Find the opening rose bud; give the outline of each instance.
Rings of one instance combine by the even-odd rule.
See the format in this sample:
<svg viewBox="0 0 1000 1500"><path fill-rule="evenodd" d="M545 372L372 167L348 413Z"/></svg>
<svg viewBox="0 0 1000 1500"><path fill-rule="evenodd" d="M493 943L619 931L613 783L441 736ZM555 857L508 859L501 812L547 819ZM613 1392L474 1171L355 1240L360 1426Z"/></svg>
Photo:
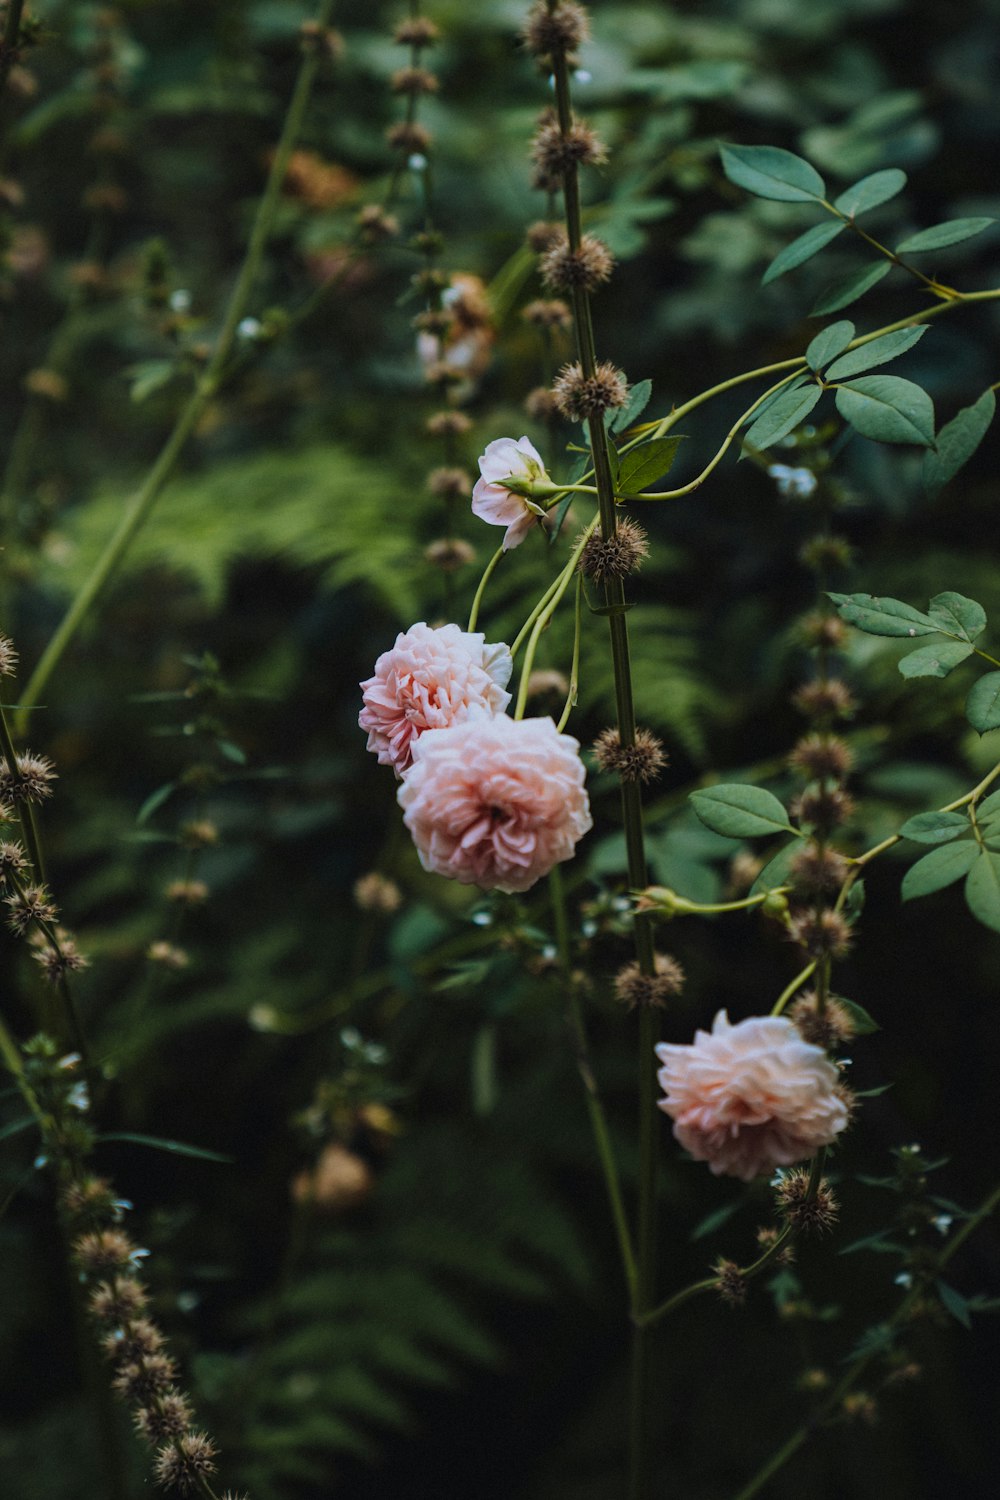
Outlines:
<svg viewBox="0 0 1000 1500"><path fill-rule="evenodd" d="M543 485L555 490L545 470L543 460L527 437L517 439L503 438L492 441L479 459L480 477L473 490L472 509L474 514L488 523L507 527L502 544L505 551L520 544L537 519L546 512L527 496L538 492Z"/></svg>

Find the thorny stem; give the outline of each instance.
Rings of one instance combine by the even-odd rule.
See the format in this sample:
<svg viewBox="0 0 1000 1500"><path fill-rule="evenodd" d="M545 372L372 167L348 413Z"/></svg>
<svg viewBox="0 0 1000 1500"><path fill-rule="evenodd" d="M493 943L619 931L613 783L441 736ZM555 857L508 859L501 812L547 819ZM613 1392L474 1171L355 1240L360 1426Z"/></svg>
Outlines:
<svg viewBox="0 0 1000 1500"><path fill-rule="evenodd" d="M322 60L320 48L309 48L304 55L266 183L257 211L244 260L228 304L215 349L149 474L128 507L118 527L44 651L23 694L24 703L14 723L19 733L23 733L27 708L37 703L55 668L117 568L133 540L154 507L200 417L229 374L226 367L236 339L238 326L248 305L279 204L280 192L288 164L302 125L312 86ZM320 0L315 20L318 27L327 27L335 0Z"/></svg>
<svg viewBox="0 0 1000 1500"><path fill-rule="evenodd" d="M642 1006L639 1017L638 1056L639 1164L636 1273L631 1308L633 1318L641 1317L652 1301L655 1257L656 1131L654 1047L658 1035L654 1009ZM614 578L604 584L614 673L618 731L622 746L635 745L636 731L623 580ZM651 1486L647 1397L648 1346L642 1327L636 1324L633 1335L631 1425L630 1500L647 1500ZM602 536L612 538L617 527L616 500L602 413L594 414L587 421ZM629 884L635 890L647 884L641 797L637 782L622 780L621 789ZM583 378L592 378L597 364L589 296L579 285L572 292L576 341ZM572 162L563 173L563 196L569 250L578 251L582 238L581 211L577 167ZM573 123L569 68L565 52L560 47L552 55L557 115L562 134L567 136ZM648 914L636 913L633 920L635 950L640 972L649 977L656 974L652 924Z"/></svg>

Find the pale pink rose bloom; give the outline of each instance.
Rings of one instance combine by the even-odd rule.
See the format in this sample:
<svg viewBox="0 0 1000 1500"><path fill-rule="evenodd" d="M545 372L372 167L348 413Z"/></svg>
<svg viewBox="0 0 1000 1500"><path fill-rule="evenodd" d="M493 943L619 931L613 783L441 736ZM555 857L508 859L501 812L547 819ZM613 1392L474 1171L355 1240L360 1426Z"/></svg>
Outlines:
<svg viewBox="0 0 1000 1500"><path fill-rule="evenodd" d="M664 1065L657 1074L666 1096L657 1103L674 1121L673 1134L694 1159L708 1162L712 1174L736 1176L744 1181L813 1156L820 1147L830 1144L848 1122L848 1108L836 1090L840 1073L821 1048L805 1041L791 1021L783 1017L750 1017L732 1026L724 1009L716 1014L711 1034L698 1029L692 1045L659 1044L655 1051Z"/></svg>
<svg viewBox="0 0 1000 1500"><path fill-rule="evenodd" d="M473 488L472 513L491 524L507 526L503 542L504 551L520 544L539 516L538 508L533 509L524 497L505 487L503 481L510 478L527 481L547 479L542 459L528 438L524 436L519 439L503 438L492 441L479 459L480 477Z"/></svg>
<svg viewBox="0 0 1000 1500"><path fill-rule="evenodd" d="M557 863L572 857L576 843L592 826L578 741L558 732L551 718L515 719L478 714L452 728L423 737L415 746L413 764L397 795L424 868L468 884L510 893L527 890Z"/></svg>
<svg viewBox="0 0 1000 1500"><path fill-rule="evenodd" d="M482 633L463 632L455 623L433 628L421 621L398 635L394 647L377 658L374 675L362 683L364 706L359 716L359 726L369 731L367 749L376 753L380 764L391 765L399 777L409 768L415 743L425 731L443 729L467 719L472 710L482 710L489 714L502 714L511 699L505 689L514 667L508 647L501 643L487 644Z"/></svg>

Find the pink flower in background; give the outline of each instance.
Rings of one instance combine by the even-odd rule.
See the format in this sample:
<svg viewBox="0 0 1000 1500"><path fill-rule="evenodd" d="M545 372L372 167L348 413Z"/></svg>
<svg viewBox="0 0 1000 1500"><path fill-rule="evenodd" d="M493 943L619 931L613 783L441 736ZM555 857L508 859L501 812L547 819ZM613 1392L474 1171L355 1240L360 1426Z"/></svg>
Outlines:
<svg viewBox="0 0 1000 1500"><path fill-rule="evenodd" d="M526 498L505 486L504 481L511 478L527 483L548 479L541 457L525 435L519 439L503 438L492 441L479 459L480 477L473 490L472 512L487 523L507 526L503 542L504 551L520 544L541 513L537 506L533 507Z"/></svg>
<svg viewBox="0 0 1000 1500"><path fill-rule="evenodd" d="M433 628L421 621L398 635L394 647L377 658L374 676L362 683L364 706L359 718L360 727L369 731L367 749L376 753L380 764L391 765L399 777L410 767L415 742L425 731L443 729L466 720L474 709L501 715L511 699L505 689L512 672L512 659L506 644L486 644L484 634L463 632L455 623Z"/></svg>
<svg viewBox="0 0 1000 1500"><path fill-rule="evenodd" d="M849 1108L837 1090L840 1073L821 1048L805 1041L793 1023L784 1017L751 1017L732 1026L725 1011L717 1012L711 1033L698 1030L692 1045L659 1044L655 1050L663 1065L657 1076L666 1096L657 1103L674 1121L673 1134L696 1160L708 1162L712 1174L736 1176L745 1181L812 1156L820 1147L830 1144L848 1122Z"/></svg>
<svg viewBox="0 0 1000 1500"><path fill-rule="evenodd" d="M557 863L572 857L576 843L592 826L578 741L559 732L549 717L516 721L506 716L477 715L448 730L423 737L415 747L413 764L397 795L424 868L466 883L510 893L526 890Z"/></svg>

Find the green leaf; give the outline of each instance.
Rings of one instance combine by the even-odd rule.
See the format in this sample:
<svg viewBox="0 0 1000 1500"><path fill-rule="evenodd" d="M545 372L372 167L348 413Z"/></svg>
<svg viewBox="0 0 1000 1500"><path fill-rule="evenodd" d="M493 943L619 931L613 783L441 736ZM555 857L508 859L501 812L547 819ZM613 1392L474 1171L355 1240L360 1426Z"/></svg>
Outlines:
<svg viewBox="0 0 1000 1500"><path fill-rule="evenodd" d="M101 1135L97 1138L99 1142L123 1142L148 1146L172 1154L220 1163L231 1164L236 1158L203 1148L172 1140L131 1132L116 1132Z"/></svg>
<svg viewBox="0 0 1000 1500"><path fill-rule="evenodd" d="M645 409L651 397L652 381L647 378L631 386L624 406L616 411L612 409L610 413L611 419L608 424L608 430L615 433L623 431L640 416Z"/></svg>
<svg viewBox="0 0 1000 1500"><path fill-rule="evenodd" d="M808 364L813 370L818 371L844 351L855 337L855 325L847 320L842 320L829 325L818 333L807 347L805 356Z"/></svg>
<svg viewBox="0 0 1000 1500"><path fill-rule="evenodd" d="M855 921L860 915L864 907L866 896L866 887L863 879L858 879L850 886L844 906L844 912L849 922Z"/></svg>
<svg viewBox="0 0 1000 1500"><path fill-rule="evenodd" d="M931 618L899 600L862 593L848 595L828 591L827 597L835 604L842 619L867 633L892 637L914 637L940 632L940 625Z"/></svg>
<svg viewBox="0 0 1000 1500"><path fill-rule="evenodd" d="M932 618L941 620L943 632L957 636L961 639L970 642L981 634L987 623L986 612L979 603L952 591L946 591L936 595L931 599L928 612Z"/></svg>
<svg viewBox="0 0 1000 1500"><path fill-rule="evenodd" d="M131 366L125 373L133 378L130 393L132 402L138 404L143 402L151 395L171 382L179 372L176 363L172 360L153 360Z"/></svg>
<svg viewBox="0 0 1000 1500"><path fill-rule="evenodd" d="M889 261L880 261L874 265L853 273L828 287L811 310L810 316L821 316L838 311L857 300L884 277L892 267Z"/></svg>
<svg viewBox="0 0 1000 1500"><path fill-rule="evenodd" d="M38 1122L33 1115L17 1118L0 1129L0 1141L7 1139L32 1127L37 1126Z"/></svg>
<svg viewBox="0 0 1000 1500"><path fill-rule="evenodd" d="M175 790L177 786L177 782L170 782L160 787L148 796L142 804L136 816L136 823L140 825L146 822L158 808L164 804Z"/></svg>
<svg viewBox="0 0 1000 1500"><path fill-rule="evenodd" d="M934 492L950 480L964 465L979 446L995 415L996 399L992 389L988 389L972 406L962 409L938 432L936 445L924 455L923 476L925 488L930 492Z"/></svg>
<svg viewBox="0 0 1000 1500"><path fill-rule="evenodd" d="M222 756L235 764L242 766L247 765L247 756L241 748L229 740L217 739L216 744Z"/></svg>
<svg viewBox="0 0 1000 1500"><path fill-rule="evenodd" d="M744 448L761 450L766 449L779 441L801 423L817 404L823 393L822 388L815 383L785 392L768 407L767 411L756 419L743 437Z"/></svg>
<svg viewBox="0 0 1000 1500"><path fill-rule="evenodd" d="M802 264L820 251L847 227L843 220L829 220L812 227L799 236L778 253L768 266L762 277L762 284L767 285L788 271Z"/></svg>
<svg viewBox="0 0 1000 1500"><path fill-rule="evenodd" d="M620 491L638 493L669 471L674 461L679 444L684 439L680 434L643 443L622 455L617 487Z"/></svg>
<svg viewBox="0 0 1000 1500"><path fill-rule="evenodd" d="M934 440L934 412L931 398L920 386L898 377L882 375L860 378L837 388L836 401L840 414L864 436L882 442L930 446Z"/></svg>
<svg viewBox="0 0 1000 1500"><path fill-rule="evenodd" d="M966 716L974 729L983 734L1000 727L1000 671L989 673L978 679L968 694L965 707Z"/></svg>
<svg viewBox="0 0 1000 1500"><path fill-rule="evenodd" d="M896 253L913 253L937 250L963 241L980 233L998 221L993 217L974 217L952 220L927 229L908 237L896 247Z"/></svg>
<svg viewBox="0 0 1000 1500"><path fill-rule="evenodd" d="M690 794L689 799L699 819L712 830L729 838L747 838L773 835L780 831L791 831L788 814L778 799L771 793L761 788L744 784L722 784Z"/></svg>
<svg viewBox="0 0 1000 1500"><path fill-rule="evenodd" d="M977 820L981 822L985 819L1000 814L1000 791L992 793L976 805L976 812Z"/></svg>
<svg viewBox="0 0 1000 1500"><path fill-rule="evenodd" d="M969 820L965 815L956 812L930 811L915 815L906 821L899 830L901 836L920 843L933 844L941 844L952 840L969 831L970 827Z"/></svg>
<svg viewBox="0 0 1000 1500"><path fill-rule="evenodd" d="M950 843L934 849L917 861L905 874L901 887L901 897L905 901L933 893L944 888L965 876L977 859L979 852L977 844L972 839L962 842Z"/></svg>
<svg viewBox="0 0 1000 1500"><path fill-rule="evenodd" d="M878 1032L881 1028L868 1012L860 1005L843 997L837 996L838 1003L846 1009L854 1022L856 1033L860 1035L869 1035Z"/></svg>
<svg viewBox="0 0 1000 1500"><path fill-rule="evenodd" d="M972 1327L969 1312L969 1304L966 1298L955 1289L941 1280L936 1280L936 1287L943 1307L963 1326L968 1329Z"/></svg>
<svg viewBox="0 0 1000 1500"><path fill-rule="evenodd" d="M847 189L834 200L834 207L851 218L862 212L885 203L900 192L907 183L907 175L899 169L891 168L874 172Z"/></svg>
<svg viewBox="0 0 1000 1500"><path fill-rule="evenodd" d="M743 1205L741 1198L734 1198L729 1202L714 1210L702 1218L691 1233L691 1240L696 1241L709 1235L726 1223L736 1214Z"/></svg>
<svg viewBox="0 0 1000 1500"><path fill-rule="evenodd" d="M827 372L827 379L838 380L895 359L914 346L928 330L929 325L923 324L884 335L850 351L832 364Z"/></svg>
<svg viewBox="0 0 1000 1500"><path fill-rule="evenodd" d="M748 894L754 896L776 888L787 883L792 862L802 847L801 835L786 843L761 870L753 883Z"/></svg>
<svg viewBox="0 0 1000 1500"><path fill-rule="evenodd" d="M770 200L788 202L810 202L825 199L826 187L818 172L806 161L783 148L763 146L720 145L720 152L724 171L730 181L757 196Z"/></svg>
<svg viewBox="0 0 1000 1500"><path fill-rule="evenodd" d="M969 909L976 918L992 930L1000 932L1000 854L984 850L979 855L968 874L965 887L965 898Z"/></svg>
<svg viewBox="0 0 1000 1500"><path fill-rule="evenodd" d="M963 641L946 641L934 646L922 647L902 658L897 664L900 672L905 678L925 677L929 676L943 678L956 666L972 654L974 648L970 643Z"/></svg>

